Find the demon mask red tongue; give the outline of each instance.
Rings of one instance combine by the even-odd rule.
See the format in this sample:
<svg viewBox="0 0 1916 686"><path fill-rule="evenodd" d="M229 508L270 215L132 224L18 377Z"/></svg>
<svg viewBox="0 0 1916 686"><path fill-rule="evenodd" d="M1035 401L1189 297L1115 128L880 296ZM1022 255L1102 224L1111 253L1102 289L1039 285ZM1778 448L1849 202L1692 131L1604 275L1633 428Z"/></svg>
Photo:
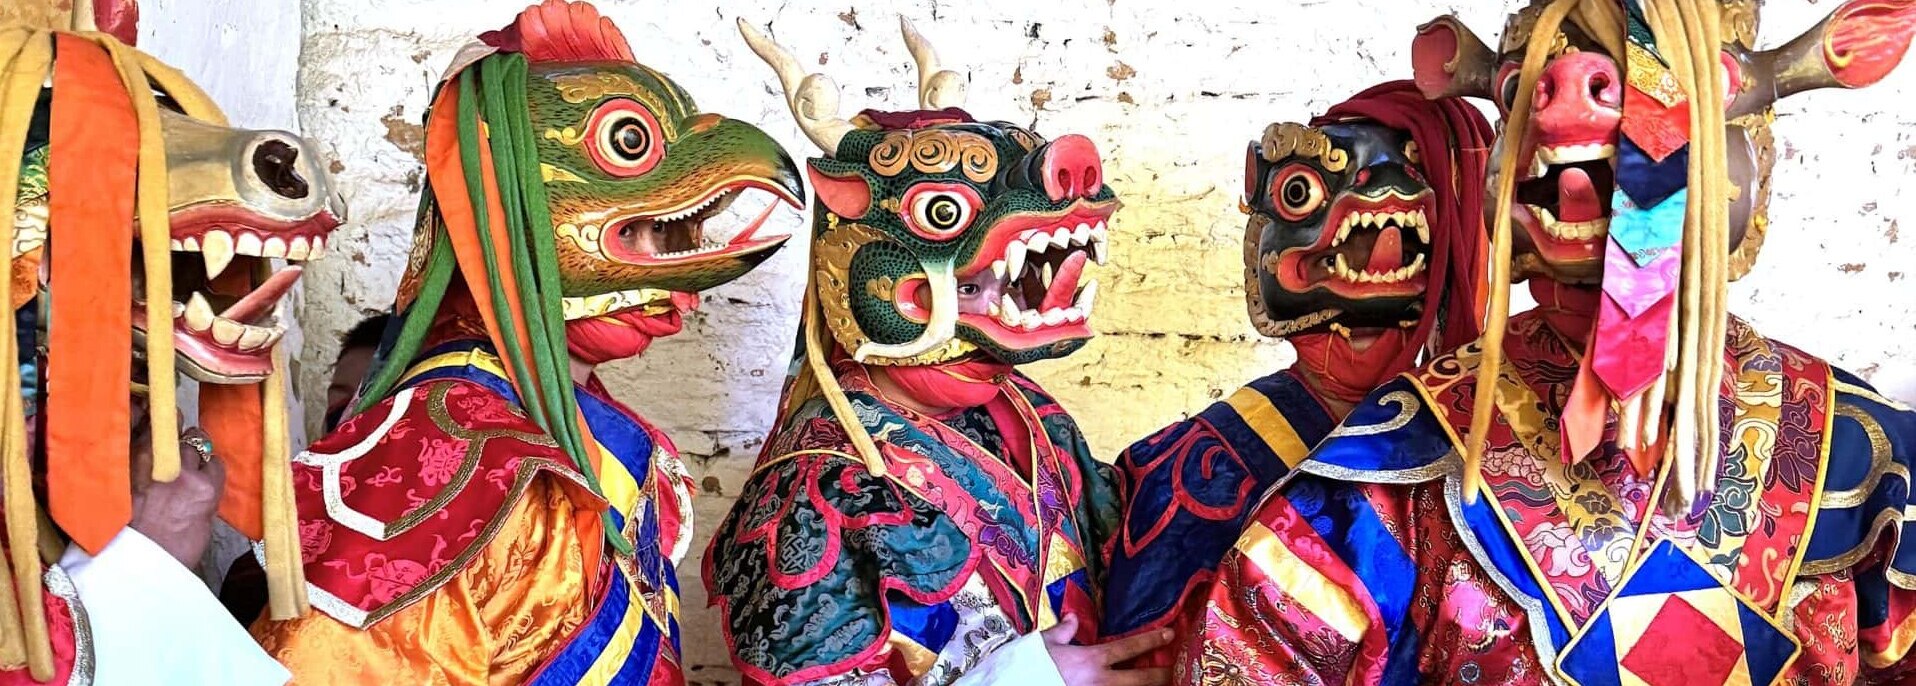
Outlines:
<svg viewBox="0 0 1916 686"><path fill-rule="evenodd" d="M1047 292L1040 307L1040 311L1047 311L1069 307L1075 301L1078 282L1083 271L1090 258L1089 253L1080 251L1073 253L1064 260L1057 269Z"/></svg>
<svg viewBox="0 0 1916 686"><path fill-rule="evenodd" d="M1604 217L1604 211L1594 184L1587 172L1582 169L1573 168L1562 171L1558 180L1558 205L1557 220L1567 222L1580 222L1596 220Z"/></svg>
<svg viewBox="0 0 1916 686"><path fill-rule="evenodd" d="M1374 273L1392 271L1404 266L1403 255L1403 240L1399 228L1390 225L1381 231L1373 244L1365 270Z"/></svg>

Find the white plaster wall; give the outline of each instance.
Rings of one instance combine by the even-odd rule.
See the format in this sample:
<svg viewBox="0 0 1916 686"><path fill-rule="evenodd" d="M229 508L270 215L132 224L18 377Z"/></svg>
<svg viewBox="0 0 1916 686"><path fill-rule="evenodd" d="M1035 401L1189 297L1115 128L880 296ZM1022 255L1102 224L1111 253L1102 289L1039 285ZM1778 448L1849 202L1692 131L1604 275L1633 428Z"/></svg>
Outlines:
<svg viewBox="0 0 1916 686"><path fill-rule="evenodd" d="M205 0L148 0L141 4L138 47L185 73L219 105L232 125L243 128L299 131L295 99L301 34L299 9L296 0L250 0L244 3L212 2ZM202 565L202 574L212 586L219 587L229 563L250 548L243 536L222 526ZM303 295L297 288L283 311L292 325L282 343L290 352L301 349L302 332L291 315L299 310ZM197 385L189 380L180 387L181 408L191 417L197 416ZM293 446L305 445L305 427L296 421L290 428ZM296 413L301 410L302 384L294 384L288 398Z"/></svg>
<svg viewBox="0 0 1916 686"><path fill-rule="evenodd" d="M972 79L969 108L979 116L1031 123L1042 133L1086 133L1104 150L1109 180L1124 196L1096 323L1102 336L1077 355L1033 369L1079 416L1099 453L1111 455L1134 439L1291 360L1287 346L1255 337L1241 311L1239 245L1242 146L1269 121L1302 119L1374 82L1408 76L1407 41L1420 21L1453 10L1487 35L1499 29L1506 2L1167 0L1003 0L810 3L736 0L720 3L602 0L599 7L621 25L640 59L680 80L706 109L762 124L800 157L816 154L790 122L767 69L745 49L731 25L735 16L773 25L776 38L839 80L847 113L866 106L900 108L912 100L910 60L896 34L896 14L905 13ZM1734 289L1738 309L1769 332L1874 378L1889 394L1916 400L1916 192L1903 189L1916 179L1915 111L1916 67L1869 92L1813 94L1786 104L1777 128L1782 148L1770 244L1756 273ZM355 215L330 256L310 268L301 318L308 335L299 382L307 389L322 388L338 336L362 316L388 306L405 257L420 172L418 123L433 83L455 49L476 33L505 24L525 0L305 0L296 103L299 121L330 153ZM672 432L706 489L698 502L700 550L745 476L769 423L788 356L802 284L800 243L745 279L710 292L685 333L608 373L615 392ZM694 683L734 682L704 600L697 553L683 568L688 661ZM1834 3L1768 2L1767 43L1774 44L1813 24ZM779 221L793 231L804 226L794 214ZM317 393L310 393L309 418L318 418ZM174 0L229 8L244 3Z"/></svg>

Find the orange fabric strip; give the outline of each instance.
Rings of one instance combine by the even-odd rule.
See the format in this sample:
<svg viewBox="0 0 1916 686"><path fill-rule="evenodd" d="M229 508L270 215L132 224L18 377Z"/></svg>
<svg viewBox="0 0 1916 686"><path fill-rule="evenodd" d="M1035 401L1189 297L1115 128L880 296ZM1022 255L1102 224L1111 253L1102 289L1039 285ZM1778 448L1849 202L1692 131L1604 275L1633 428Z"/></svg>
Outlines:
<svg viewBox="0 0 1916 686"><path fill-rule="evenodd" d="M496 320L486 275L493 272L502 283L513 321L508 323L522 350L531 351L524 308L518 299L518 288L510 266L510 251L518 248L508 238L503 204L498 190L490 147L482 133L479 150L490 220L488 230L500 264L488 264L479 242L477 225L460 156L457 117L458 91L454 82L448 81L435 100L427 124L427 168L435 199L463 278L495 349L502 355L506 354L501 323ZM588 547L586 577L596 579L603 535L582 536ZM523 399L538 394L535 379L519 379L510 364L504 365L508 378ZM581 533L599 534L604 527L596 512L577 516ZM582 419L578 422L583 433L585 424ZM589 433L582 437L591 445Z"/></svg>
<svg viewBox="0 0 1916 686"><path fill-rule="evenodd" d="M511 241L489 140L481 133L479 155L490 220L488 230L498 264L486 266L501 282L507 302L505 307L512 321L500 323L502 328L509 325L519 347L529 357L532 351L524 308L512 266L514 252L523 248ZM522 396L538 393L539 378L523 379L516 386ZM472 288L485 288L484 273L479 273L479 280ZM463 270L472 275L480 270Z"/></svg>
<svg viewBox="0 0 1916 686"><path fill-rule="evenodd" d="M1596 452L1600 444L1610 408L1610 399L1594 369L1595 356L1587 354L1580 361L1578 374L1560 417L1561 427L1560 456L1566 465L1582 461ZM1647 475L1651 472L1639 471L1639 475Z"/></svg>
<svg viewBox="0 0 1916 686"><path fill-rule="evenodd" d="M501 282L508 302L508 309L518 321L508 322L522 350L530 350L522 309L518 301L516 281L509 266L510 241L506 237L505 214L492 171L490 150L482 134L480 152L489 218L489 234L501 261L499 265L488 265L479 242L475 213L466 184L459 147L457 116L458 91L450 82L440 93L431 111L427 135L427 166L439 211L445 223L457 264L494 347L502 355L506 354L502 323L497 321L486 276L493 272ZM522 397L537 390L528 386L530 380L518 379L511 365L506 365L509 378Z"/></svg>
<svg viewBox="0 0 1916 686"><path fill-rule="evenodd" d="M102 48L82 37L57 34L51 112L49 174L51 315L48 334L47 393L44 415L47 437L49 508L52 519L84 550L96 554L131 520L129 395L131 383L132 246L136 172L140 146L138 120L118 70Z"/></svg>
<svg viewBox="0 0 1916 686"><path fill-rule="evenodd" d="M225 464L226 482L219 508L219 516L252 541L264 538L262 513L263 411L260 385L201 384L199 409L202 427L211 439L219 458Z"/></svg>
<svg viewBox="0 0 1916 686"><path fill-rule="evenodd" d="M250 539L261 540L264 536L262 505L263 484L262 480L264 417L261 385L242 385L201 384L199 410L200 420L226 470L226 483L219 509L220 517ZM213 293L237 297L245 296L262 277L243 269L230 269L213 279L207 289Z"/></svg>

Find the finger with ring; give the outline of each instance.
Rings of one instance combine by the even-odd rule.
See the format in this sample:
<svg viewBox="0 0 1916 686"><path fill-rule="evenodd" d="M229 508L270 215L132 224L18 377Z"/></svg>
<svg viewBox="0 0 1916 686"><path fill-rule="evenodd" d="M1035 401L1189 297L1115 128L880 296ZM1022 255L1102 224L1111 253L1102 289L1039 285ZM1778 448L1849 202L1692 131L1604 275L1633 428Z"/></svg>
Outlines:
<svg viewBox="0 0 1916 686"><path fill-rule="evenodd" d="M212 440L204 435L194 434L182 437L182 442L195 451L198 455L202 465L210 463L214 456Z"/></svg>

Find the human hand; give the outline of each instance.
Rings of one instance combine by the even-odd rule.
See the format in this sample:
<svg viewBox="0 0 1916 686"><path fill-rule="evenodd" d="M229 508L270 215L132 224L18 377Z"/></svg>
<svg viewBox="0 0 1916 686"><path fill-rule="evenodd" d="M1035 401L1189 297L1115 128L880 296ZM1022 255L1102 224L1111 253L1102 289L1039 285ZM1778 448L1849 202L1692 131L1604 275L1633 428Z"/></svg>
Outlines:
<svg viewBox="0 0 1916 686"><path fill-rule="evenodd" d="M1047 650L1065 683L1071 686L1163 686L1170 683L1170 670L1165 668L1119 669L1114 666L1170 644L1175 636L1172 630L1164 629L1093 646L1071 645L1070 641L1078 630L1079 623L1076 614L1067 614L1058 624L1042 633Z"/></svg>
<svg viewBox="0 0 1916 686"><path fill-rule="evenodd" d="M193 442L208 440L198 428L189 428L178 438L181 457L180 477L171 482L154 482L151 477L152 466L151 435L142 428L135 437L132 456L132 519L130 527L154 542L189 569L197 570L210 543L214 520L223 492L225 475L223 462L211 455L210 447L204 457Z"/></svg>

